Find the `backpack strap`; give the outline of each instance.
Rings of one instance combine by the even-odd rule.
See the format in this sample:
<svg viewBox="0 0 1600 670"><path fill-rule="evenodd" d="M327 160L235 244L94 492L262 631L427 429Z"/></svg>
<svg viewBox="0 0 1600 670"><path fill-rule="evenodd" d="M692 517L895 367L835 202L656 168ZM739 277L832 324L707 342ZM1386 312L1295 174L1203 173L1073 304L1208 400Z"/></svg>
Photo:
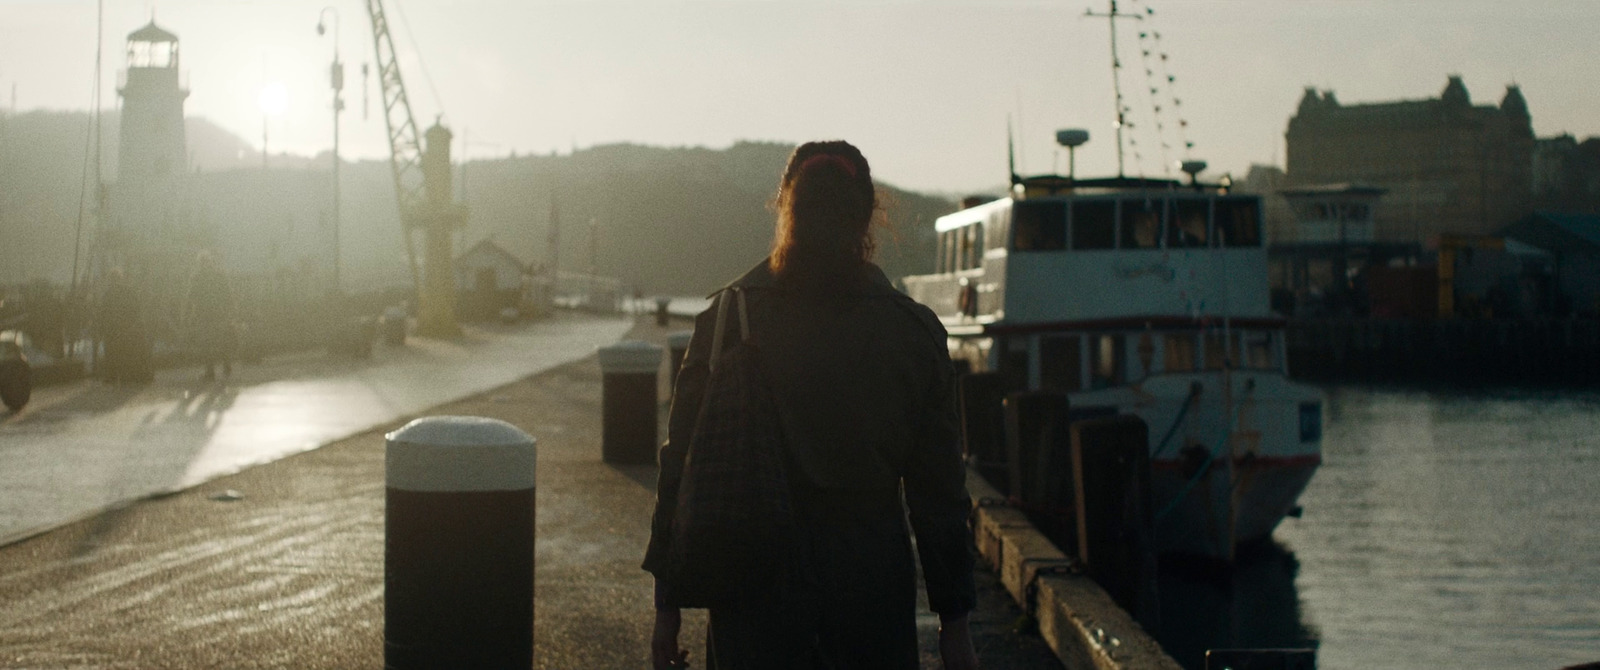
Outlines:
<svg viewBox="0 0 1600 670"><path fill-rule="evenodd" d="M709 359L708 367L712 372L716 369L723 347L723 338L725 330L728 305L727 295L725 294L717 296L717 311L713 333L712 348Z"/></svg>
<svg viewBox="0 0 1600 670"><path fill-rule="evenodd" d="M740 342L750 341L750 332L746 291L741 287L735 286L724 289L717 298L717 314L714 329L711 355L709 361L709 369L714 370L724 349L724 339L727 329L727 320L731 295L737 309L740 328Z"/></svg>

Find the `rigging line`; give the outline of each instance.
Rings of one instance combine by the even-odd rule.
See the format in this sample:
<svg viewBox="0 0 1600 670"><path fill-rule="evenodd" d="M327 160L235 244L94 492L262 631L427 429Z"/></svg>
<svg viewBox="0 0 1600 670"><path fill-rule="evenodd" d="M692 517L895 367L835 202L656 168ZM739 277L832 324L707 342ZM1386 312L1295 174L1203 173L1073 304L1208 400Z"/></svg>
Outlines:
<svg viewBox="0 0 1600 670"><path fill-rule="evenodd" d="M1191 156L1194 144L1187 137L1187 120L1183 118L1181 99L1177 97L1175 85L1175 77L1171 74L1169 66L1169 55L1162 44L1160 32L1152 28L1150 31L1158 58L1160 69L1161 78L1165 81L1170 100L1169 104L1178 120L1178 138L1183 150L1183 154L1186 159ZM1153 20L1154 12L1150 10L1149 14Z"/></svg>
<svg viewBox="0 0 1600 670"><path fill-rule="evenodd" d="M97 40L96 57L90 105L90 116L87 120L86 137L82 173L80 181L80 197L75 232L72 274L69 283L69 299L76 294L79 270L86 200L88 188L91 146L94 150L96 195L99 198L100 166L98 122L100 117L103 52L103 31L104 1L100 0L97 4Z"/></svg>
<svg viewBox="0 0 1600 670"><path fill-rule="evenodd" d="M436 107L439 111L440 116L444 116L445 110L442 100L423 55L421 46L409 24L404 5L400 0L391 0L400 16L402 24L416 56L424 77L433 96ZM398 61L398 53L395 60Z"/></svg>
<svg viewBox="0 0 1600 670"><path fill-rule="evenodd" d="M1162 173L1164 177L1171 177L1173 166L1168 152L1169 146L1166 135L1165 123L1162 117L1162 107L1159 95L1159 87L1155 81L1151 58L1152 47L1149 42L1149 31L1143 29L1138 32L1142 66L1145 74L1152 121L1155 126L1157 142L1160 146ZM1147 6L1143 7L1146 16L1153 16L1154 10ZM1141 0L1134 0L1137 9Z"/></svg>

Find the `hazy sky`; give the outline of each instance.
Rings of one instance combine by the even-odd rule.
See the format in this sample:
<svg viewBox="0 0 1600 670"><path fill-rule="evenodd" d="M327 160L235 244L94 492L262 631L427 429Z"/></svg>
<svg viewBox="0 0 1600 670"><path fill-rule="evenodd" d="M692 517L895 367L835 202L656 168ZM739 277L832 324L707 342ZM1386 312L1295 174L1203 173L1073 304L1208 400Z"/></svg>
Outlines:
<svg viewBox="0 0 1600 670"><path fill-rule="evenodd" d="M769 0L679 1L387 0L414 109L424 126L442 111L472 157L558 150L614 142L722 147L741 139L794 141L841 137L861 145L882 180L913 189L959 191L1004 183L1006 117L1014 117L1023 172L1045 172L1066 159L1052 144L1055 128L1084 127L1094 136L1078 155L1080 176L1116 171L1107 25L1083 14L1106 9L1106 0ZM1508 82L1521 84L1538 134L1600 135L1599 0L1121 0L1122 11L1156 10L1150 21L1118 23L1127 105L1133 108L1145 175L1163 173L1139 44L1140 30L1159 32L1196 157L1239 175L1253 162L1282 162L1282 133L1306 85L1334 89L1342 103L1434 97L1451 74L1462 74L1475 103L1498 103ZM259 145L262 87L279 82L287 93L285 112L268 120L271 150L311 154L328 149L332 137L326 70L334 44L315 32L319 9L332 5L341 15L339 38L348 73L341 147L347 156L378 157L387 153L375 76L371 81L371 117L363 121L360 64L372 61L372 39L363 1L344 0L106 0L105 99L111 105L127 34L151 19L180 36L188 87L187 115L206 117ZM87 109L92 86L96 3L90 0L0 0L0 101L9 107L14 83L20 109ZM1173 106L1166 101L1167 142L1179 145ZM1130 153L1128 173L1141 172Z"/></svg>

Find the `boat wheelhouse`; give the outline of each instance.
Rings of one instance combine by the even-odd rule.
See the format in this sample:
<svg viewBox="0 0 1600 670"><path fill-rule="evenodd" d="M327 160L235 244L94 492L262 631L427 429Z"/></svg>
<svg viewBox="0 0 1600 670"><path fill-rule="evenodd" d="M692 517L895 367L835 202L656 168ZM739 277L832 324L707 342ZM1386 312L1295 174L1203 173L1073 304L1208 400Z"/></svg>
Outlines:
<svg viewBox="0 0 1600 670"><path fill-rule="evenodd" d="M1266 538L1291 510L1320 461L1321 392L1287 380L1283 319L1270 312L1266 249L1263 244L1260 198L1231 193L1223 186L1128 178L1093 180L1046 177L1019 180L1011 195L938 218L939 256L934 274L904 278L907 293L939 314L949 332L952 357L976 373L997 373L1006 392L1044 390L1066 393L1074 416L1133 414L1144 420L1149 430L1158 549L1231 559L1237 543Z"/></svg>

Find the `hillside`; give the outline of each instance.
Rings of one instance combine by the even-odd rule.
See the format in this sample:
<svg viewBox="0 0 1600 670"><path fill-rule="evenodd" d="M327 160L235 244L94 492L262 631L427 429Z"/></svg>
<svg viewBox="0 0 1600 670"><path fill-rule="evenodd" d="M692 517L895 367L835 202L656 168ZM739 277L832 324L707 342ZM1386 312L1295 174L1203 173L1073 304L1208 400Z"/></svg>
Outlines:
<svg viewBox="0 0 1600 670"><path fill-rule="evenodd" d="M457 167L456 190L471 210L470 221L457 240L465 247L488 237L532 265L549 265L615 276L647 293L702 294L738 275L764 255L772 240L773 215L767 207L792 144L743 141L725 149L652 147L626 144L597 146L563 155L528 155L476 161ZM190 120L189 150L199 173L191 188L191 214L234 272L263 275L307 272L331 266L331 193L325 161L274 157L272 170L264 171L247 143L202 120ZM88 115L36 112L0 119L0 284L42 278L64 283L70 272ZM342 255L347 281L356 286L392 285L408 281L388 165L382 161L347 163L343 171ZM950 201L881 185L893 232L880 234L880 262L891 276L929 271L935 252L932 219L954 208ZM106 119L107 179L115 175L116 124ZM553 202L559 213L559 260L549 252Z"/></svg>

